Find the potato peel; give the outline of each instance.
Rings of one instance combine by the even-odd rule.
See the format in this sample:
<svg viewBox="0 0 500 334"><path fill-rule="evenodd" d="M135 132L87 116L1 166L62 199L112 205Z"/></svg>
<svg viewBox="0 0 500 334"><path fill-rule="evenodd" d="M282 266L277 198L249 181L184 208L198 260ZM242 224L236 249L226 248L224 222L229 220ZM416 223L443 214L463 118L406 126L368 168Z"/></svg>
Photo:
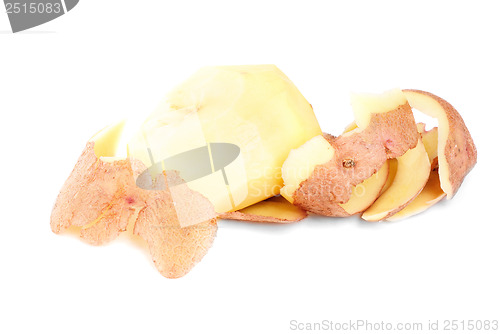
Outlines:
<svg viewBox="0 0 500 334"><path fill-rule="evenodd" d="M162 173L157 179L152 181L153 190L143 189L136 185L135 177L146 168L140 163L127 158L123 159L109 159L97 157L94 150L96 143L91 140L87 144L74 169L67 180L58 196L52 212L50 224L53 232L58 233L73 226L80 228L80 237L92 245L101 245L114 239L129 226L133 226L135 234L140 236L146 240L156 266L162 275L169 278L181 277L191 270L204 256L212 244L217 230L217 216L211 203L201 195L189 189L175 171ZM210 218L198 224L184 227L179 223L178 212L187 211L183 214L200 217L200 210L204 210L202 216ZM179 186L187 203L173 203L170 190L171 185Z"/></svg>
<svg viewBox="0 0 500 334"><path fill-rule="evenodd" d="M393 182L385 192L365 211L361 217L368 221L376 221L385 220L403 209L417 197L425 186L428 180L430 171L430 164L425 147L421 139L419 139L418 144L415 148L407 151L403 156L396 158L398 162L397 170Z"/></svg>
<svg viewBox="0 0 500 334"><path fill-rule="evenodd" d="M94 245L101 245L115 239L120 233L125 230L129 222L141 207L142 198L130 190L136 187L133 178L133 173L129 159L105 162L95 156L94 149L94 142L88 142L74 169L62 188L58 196L51 215L51 227L53 232L57 233L72 226L81 227L81 237L87 242Z"/></svg>
<svg viewBox="0 0 500 334"><path fill-rule="evenodd" d="M163 183L165 190L154 191L154 190L144 191L146 196L144 208L139 212L133 233L145 239L148 244L154 263L161 274L169 278L179 278L188 273L205 255L213 243L217 230L217 219L214 211L212 219L199 224L181 227L175 213L179 209L173 201L169 187L173 184L184 182L175 172L168 172L159 176L160 180L156 181ZM198 193L191 191L189 196L184 197L194 207L197 202L203 205L212 204Z"/></svg>
<svg viewBox="0 0 500 334"><path fill-rule="evenodd" d="M402 91L406 96L412 107L430 116L438 119L438 144L439 176L442 190L447 194L448 199L452 198L459 188L465 177L475 165L477 161L477 151L471 135L458 111L449 103L443 99L431 93L419 90L410 89L406 89Z"/></svg>
<svg viewBox="0 0 500 334"><path fill-rule="evenodd" d="M386 219L389 221L395 221L410 217L426 210L430 207L439 202L443 199L446 195L440 187L438 172L434 170L430 172L429 178L425 186L417 197L410 202L405 208L391 216Z"/></svg>
<svg viewBox="0 0 500 334"><path fill-rule="evenodd" d="M350 216L362 213L374 203L380 195L389 176L389 164L387 160L383 167L373 175L361 183L354 187L350 198L348 202L344 204L337 204L346 214Z"/></svg>
<svg viewBox="0 0 500 334"><path fill-rule="evenodd" d="M446 195L441 188L438 172L438 155L437 151L438 147L438 128L435 127L430 130L425 130L425 124L419 122L417 125L422 136L422 141L425 147L431 167L431 170L429 178L425 186L417 197L414 199L403 209L387 219L389 221L395 221L410 217L426 210L443 199Z"/></svg>
<svg viewBox="0 0 500 334"><path fill-rule="evenodd" d="M301 183L293 197L294 203L306 210L314 213L331 216L342 216L339 211L332 209L332 203L339 203L344 204L348 202L353 188L374 174L384 165L387 160L401 156L417 145L419 136L411 108L407 102L387 112L372 114L368 126L364 129L356 128L338 137L326 135L325 139L329 141L334 150L334 156L331 160L324 164L316 166L310 177Z"/></svg>
<svg viewBox="0 0 500 334"><path fill-rule="evenodd" d="M283 197L277 196L255 203L257 199L269 197L267 192L237 206L232 205L234 212L216 213L212 202L199 192L191 189L177 171L167 170L152 178L146 166L136 157L118 158L114 157L120 136L124 126L122 122L104 129L89 140L69 177L64 184L57 198L51 214L50 225L54 234L67 230L78 230L82 239L93 245L100 245L110 242L126 230L145 241L158 271L167 278L177 278L186 275L206 254L212 245L217 234L217 218L245 221L283 224L300 221L308 216L308 212L335 217L345 217L359 214L367 221L398 220L422 212L445 197L452 198L477 160L477 151L471 136L462 118L453 106L438 96L424 91L395 89L380 95L353 95L352 104L356 121L347 126L343 134L337 137L327 134L314 136L301 146L291 151L282 168L273 178L277 185L281 177L285 186L280 191ZM439 127L426 131L423 123L415 124L412 107L438 119ZM308 138L320 131L309 104L304 110L310 122L305 128L311 130L303 139ZM189 84L186 89L173 94L190 106L192 92ZM240 67L216 71L221 75L235 75L247 77ZM280 159L287 155L278 141L268 141ZM240 138L246 144L246 137L240 137L236 127L229 139ZM210 84L214 97L219 99L220 88ZM219 108L213 107L213 113L206 113L207 120L219 113ZM245 102L240 106L246 115L251 105ZM274 77L278 69L264 67ZM211 134L218 138L219 129L211 128ZM258 178L262 189L267 187L264 179ZM228 117L226 127L231 127L234 118ZM182 131L181 138L191 135L191 131ZM194 76L193 82L196 88L200 79ZM256 85L255 89L262 89L267 95L267 88ZM295 123L287 131L300 129ZM286 87L298 96L295 87ZM246 162L250 165L256 162L249 158ZM263 128L268 129L268 123L263 121ZM253 89L248 99L253 101ZM248 185L248 181L238 180L243 184ZM358 195L357 190L367 191Z"/></svg>
<svg viewBox="0 0 500 334"><path fill-rule="evenodd" d="M221 214L219 218L224 219L253 222L274 223L288 223L297 222L307 217L308 216L307 212L289 202L281 196L276 196L255 204L246 208L237 211Z"/></svg>

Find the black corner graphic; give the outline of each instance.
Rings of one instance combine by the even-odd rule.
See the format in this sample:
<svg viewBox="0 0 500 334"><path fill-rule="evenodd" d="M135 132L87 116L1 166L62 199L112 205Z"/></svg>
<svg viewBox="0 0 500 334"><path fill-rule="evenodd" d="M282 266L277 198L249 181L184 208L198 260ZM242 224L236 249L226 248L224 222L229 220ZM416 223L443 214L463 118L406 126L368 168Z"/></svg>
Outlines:
<svg viewBox="0 0 500 334"><path fill-rule="evenodd" d="M5 7L10 23L12 30L14 33L35 27L55 19L63 15L72 9L78 4L79 0L4 0Z"/></svg>
<svg viewBox="0 0 500 334"><path fill-rule="evenodd" d="M79 1L80 0L65 0L66 6L66 10L69 11L75 7Z"/></svg>

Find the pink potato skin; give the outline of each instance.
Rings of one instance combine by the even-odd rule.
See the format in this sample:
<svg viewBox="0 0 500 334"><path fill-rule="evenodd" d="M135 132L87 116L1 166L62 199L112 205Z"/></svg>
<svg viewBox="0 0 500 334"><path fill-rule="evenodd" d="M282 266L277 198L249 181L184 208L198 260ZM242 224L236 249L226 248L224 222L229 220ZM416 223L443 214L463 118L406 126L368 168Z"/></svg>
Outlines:
<svg viewBox="0 0 500 334"><path fill-rule="evenodd" d="M451 194L447 194L450 199L459 189L465 177L477 163L477 150L470 133L463 119L456 109L449 103L443 99L431 93L425 91L412 89L406 89L402 92L413 92L428 96L438 102L445 112L449 123L449 134L445 145L444 156L448 164L450 181L452 188Z"/></svg>
<svg viewBox="0 0 500 334"><path fill-rule="evenodd" d="M417 145L419 136L412 110L407 102L397 108L385 113L373 114L367 128L360 132L335 137L327 134L323 135L334 149L334 157L326 163L315 167L311 176L301 183L294 195L294 203L307 211L322 215L338 217L350 216L338 204L345 204L351 196L352 187L358 185L378 171L388 159L399 157Z"/></svg>
<svg viewBox="0 0 500 334"><path fill-rule="evenodd" d="M50 225L53 233L59 233L71 227L80 228L80 238L93 245L101 245L111 241L128 228L132 227L135 234L146 240L155 265L162 275L169 278L178 278L189 272L204 256L213 243L217 230L217 216L210 202L206 198L186 188L182 190L188 195L189 203L207 210L206 214L212 218L198 224L185 227L180 226L172 201L168 184L183 182L175 172L164 173L156 182L164 182L163 190L156 191L139 188L134 181L137 174L145 169L141 163L127 159L112 161L104 161L96 157L93 142L88 142L71 174L64 184L56 200L50 219Z"/></svg>

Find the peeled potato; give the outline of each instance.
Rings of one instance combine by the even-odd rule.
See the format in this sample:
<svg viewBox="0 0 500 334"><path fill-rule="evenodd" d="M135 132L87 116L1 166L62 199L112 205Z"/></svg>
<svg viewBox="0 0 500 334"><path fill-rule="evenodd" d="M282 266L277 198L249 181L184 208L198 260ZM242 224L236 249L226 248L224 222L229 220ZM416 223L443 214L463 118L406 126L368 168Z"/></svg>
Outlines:
<svg viewBox="0 0 500 334"><path fill-rule="evenodd" d="M186 274L205 254L212 243L217 229L216 218L221 213L243 209L279 193L282 184L281 166L290 151L321 132L312 108L291 81L274 65L222 66L204 68L169 93L158 107L128 140L127 157L118 159L115 155L124 123L103 130L90 140L73 171L60 192L51 216L51 228L56 233L72 227L80 230L81 237L92 244L102 244L111 240L128 228L147 241L158 270L167 277L179 277ZM303 217L305 211L298 209L293 219ZM283 217L284 222L292 217Z"/></svg>
<svg viewBox="0 0 500 334"><path fill-rule="evenodd" d="M218 213L236 211L278 194L282 185L281 168L291 149L297 148L311 138L322 133L311 106L291 81L275 65L256 65L252 66L223 66L207 67L200 70L166 95L157 109L146 120L139 131L128 143L129 154L149 167L154 164L187 152L207 147L206 153L209 157L204 164L191 161L178 171L190 188L202 194L211 201ZM217 144L232 144L237 152L229 160L225 151L217 163L212 145ZM200 174L204 168L208 172L192 180L187 174Z"/></svg>

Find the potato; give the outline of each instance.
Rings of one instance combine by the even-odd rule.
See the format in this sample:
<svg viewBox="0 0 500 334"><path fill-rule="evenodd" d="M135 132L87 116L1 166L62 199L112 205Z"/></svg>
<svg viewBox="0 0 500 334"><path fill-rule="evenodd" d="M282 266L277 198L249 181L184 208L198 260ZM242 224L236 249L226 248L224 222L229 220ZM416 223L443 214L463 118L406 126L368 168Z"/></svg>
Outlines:
<svg viewBox="0 0 500 334"><path fill-rule="evenodd" d="M208 67L201 70L169 93L157 109L141 124L136 125L137 130L125 143L128 156L122 158L115 156L119 145L125 148L122 134L125 123L121 122L103 129L89 140L69 177L59 193L51 215L50 223L53 233L76 229L82 239L94 245L101 245L114 239L123 232L144 240L160 273L169 279L185 276L205 255L215 239L218 218L245 221L279 223L297 222L307 217L308 212L333 217L344 217L358 214L367 221L397 220L422 212L445 197L452 198L477 160L476 148L462 118L450 104L437 96L423 91L394 89L381 94L353 94L351 100L355 121L338 137L322 133L311 106L287 77L273 65ZM423 123L415 124L412 107L438 119L439 127L427 131Z"/></svg>
<svg viewBox="0 0 500 334"><path fill-rule="evenodd" d="M51 217L51 229L57 233L69 228L78 229L82 238L91 244L98 245L109 242L128 229L146 241L158 270L166 277L173 278L185 275L206 253L214 240L217 228L216 220L221 213L243 209L279 193L282 183L281 166L290 151L321 132L311 106L287 77L273 65L229 66L204 68L168 94L159 106L138 129L128 142L126 158L115 157L124 123L109 127L92 137L58 196ZM249 217L284 222L305 218L306 212L283 202L275 203L272 200L233 214L248 221Z"/></svg>
<svg viewBox="0 0 500 334"><path fill-rule="evenodd" d="M221 213L239 210L278 194L283 184L281 168L291 149L297 148L311 138L322 133L311 106L288 78L275 65L260 65L256 66L224 66L203 68L183 83L167 94L156 111L147 118L137 135L129 143L130 156L138 159L149 167L155 162L164 161L180 153L205 147L210 143L209 152L211 161L202 166L198 161L194 170L209 169L206 176L191 180L186 174L192 172L191 165L180 168L180 176L187 181L190 188L202 194L212 202L217 212ZM224 156L220 160L229 160L226 166L218 166L212 145L216 143L228 143L234 145L238 151L232 161Z"/></svg>

